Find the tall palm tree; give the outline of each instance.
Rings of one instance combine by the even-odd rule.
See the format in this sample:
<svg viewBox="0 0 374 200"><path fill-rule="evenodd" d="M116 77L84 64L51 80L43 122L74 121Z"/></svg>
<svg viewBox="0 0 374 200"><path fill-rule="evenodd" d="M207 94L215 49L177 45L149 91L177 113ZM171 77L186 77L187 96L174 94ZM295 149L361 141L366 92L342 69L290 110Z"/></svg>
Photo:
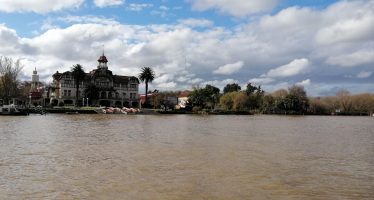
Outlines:
<svg viewBox="0 0 374 200"><path fill-rule="evenodd" d="M149 67L142 67L141 72L139 75L139 78L141 82L145 82L145 103L147 103L148 87L148 83L153 81L155 77L155 72Z"/></svg>
<svg viewBox="0 0 374 200"><path fill-rule="evenodd" d="M75 83L76 89L76 99L75 103L77 107L78 106L79 94L79 83L83 81L85 77L85 73L82 66L79 64L77 64L73 66L71 72L72 70L72 75Z"/></svg>

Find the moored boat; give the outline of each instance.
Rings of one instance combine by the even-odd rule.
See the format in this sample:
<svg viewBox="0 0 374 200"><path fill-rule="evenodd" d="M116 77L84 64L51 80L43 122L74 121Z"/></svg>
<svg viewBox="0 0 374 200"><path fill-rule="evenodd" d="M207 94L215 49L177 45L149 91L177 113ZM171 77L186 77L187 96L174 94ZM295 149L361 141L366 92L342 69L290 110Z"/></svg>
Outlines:
<svg viewBox="0 0 374 200"><path fill-rule="evenodd" d="M4 105L0 106L0 115L12 115L16 116L23 115L28 115L29 113L27 109L21 109L16 106L12 104L10 105Z"/></svg>

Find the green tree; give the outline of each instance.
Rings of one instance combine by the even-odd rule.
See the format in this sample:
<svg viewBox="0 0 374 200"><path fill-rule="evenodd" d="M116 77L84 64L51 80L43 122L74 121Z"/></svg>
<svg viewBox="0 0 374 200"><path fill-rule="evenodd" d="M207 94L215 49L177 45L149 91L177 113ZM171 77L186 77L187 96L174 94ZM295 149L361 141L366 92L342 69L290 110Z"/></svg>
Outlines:
<svg viewBox="0 0 374 200"><path fill-rule="evenodd" d="M148 92L148 83L149 83L153 81L155 77L155 72L149 67L144 67L141 69L141 73L139 74L139 78L141 82L145 82L145 104L147 104Z"/></svg>
<svg viewBox="0 0 374 200"><path fill-rule="evenodd" d="M292 112L301 114L306 112L309 106L309 101L306 92L302 86L298 86L294 85L295 86L290 87L288 93L285 98L285 109Z"/></svg>
<svg viewBox="0 0 374 200"><path fill-rule="evenodd" d="M234 105L234 96L235 96L237 92L230 92L228 93L227 93L221 96L220 101L220 106L225 109L228 110L229 110L233 109Z"/></svg>
<svg viewBox="0 0 374 200"><path fill-rule="evenodd" d="M84 71L82 66L79 64L77 64L73 66L71 72L72 70L72 75L75 83L76 89L76 98L75 105L78 106L79 106L78 102L79 98L79 83L81 83L84 79L86 75Z"/></svg>
<svg viewBox="0 0 374 200"><path fill-rule="evenodd" d="M211 109L215 107L215 104L219 102L219 92L220 92L219 88L210 85L206 85L206 87L204 88L194 88L192 92L189 95L189 103L190 101L193 106L198 106L203 108L207 108L207 107L211 108Z"/></svg>
<svg viewBox="0 0 374 200"><path fill-rule="evenodd" d="M249 96L245 94L247 93L241 92L236 92L236 93L233 98L233 109L237 110L238 111L243 111L248 109L249 97Z"/></svg>
<svg viewBox="0 0 374 200"><path fill-rule="evenodd" d="M224 94L231 92L237 92L241 90L241 88L237 83L233 83L231 84L227 84L224 88L223 90Z"/></svg>
<svg viewBox="0 0 374 200"><path fill-rule="evenodd" d="M9 100L13 97L14 97L18 96L20 92L18 87L19 87L20 82L18 80L18 76L21 71L23 67L21 65L20 60L15 61L15 62L10 58L4 57L0 57L0 96L4 101L4 103L9 104Z"/></svg>
<svg viewBox="0 0 374 200"><path fill-rule="evenodd" d="M245 90L248 96L249 95L250 95L254 93L258 88L250 83L248 83L246 87L246 90Z"/></svg>
<svg viewBox="0 0 374 200"><path fill-rule="evenodd" d="M212 110L215 107L216 103L220 102L219 101L219 97L220 89L214 86L208 84L204 89L204 93L206 96L205 101L206 99L206 106L210 107Z"/></svg>
<svg viewBox="0 0 374 200"><path fill-rule="evenodd" d="M271 95L265 95L263 98L261 106L261 111L264 113L274 113L276 109L275 98Z"/></svg>

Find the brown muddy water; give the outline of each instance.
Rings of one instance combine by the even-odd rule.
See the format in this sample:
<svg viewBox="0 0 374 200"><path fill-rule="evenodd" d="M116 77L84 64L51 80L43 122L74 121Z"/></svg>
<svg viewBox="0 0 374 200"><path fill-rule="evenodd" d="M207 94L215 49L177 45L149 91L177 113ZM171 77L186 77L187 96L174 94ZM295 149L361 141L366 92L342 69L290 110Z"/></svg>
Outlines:
<svg viewBox="0 0 374 200"><path fill-rule="evenodd" d="M127 199L131 200L144 199L176 200L181 199L210 199L214 200L227 199L374 199L374 117L359 117L301 116L297 117L281 116L242 116L150 115L51 115L44 116L34 115L22 117L10 117L0 116L0 199Z"/></svg>

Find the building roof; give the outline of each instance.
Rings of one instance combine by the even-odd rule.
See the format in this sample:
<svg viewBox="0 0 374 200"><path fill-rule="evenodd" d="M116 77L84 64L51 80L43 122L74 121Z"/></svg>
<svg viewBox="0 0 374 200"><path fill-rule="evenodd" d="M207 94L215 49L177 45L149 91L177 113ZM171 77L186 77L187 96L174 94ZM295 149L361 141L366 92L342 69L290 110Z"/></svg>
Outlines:
<svg viewBox="0 0 374 200"><path fill-rule="evenodd" d="M108 61L105 55L104 56L104 52L102 56L100 56L100 59L99 57L98 62L105 63L109 62Z"/></svg>

